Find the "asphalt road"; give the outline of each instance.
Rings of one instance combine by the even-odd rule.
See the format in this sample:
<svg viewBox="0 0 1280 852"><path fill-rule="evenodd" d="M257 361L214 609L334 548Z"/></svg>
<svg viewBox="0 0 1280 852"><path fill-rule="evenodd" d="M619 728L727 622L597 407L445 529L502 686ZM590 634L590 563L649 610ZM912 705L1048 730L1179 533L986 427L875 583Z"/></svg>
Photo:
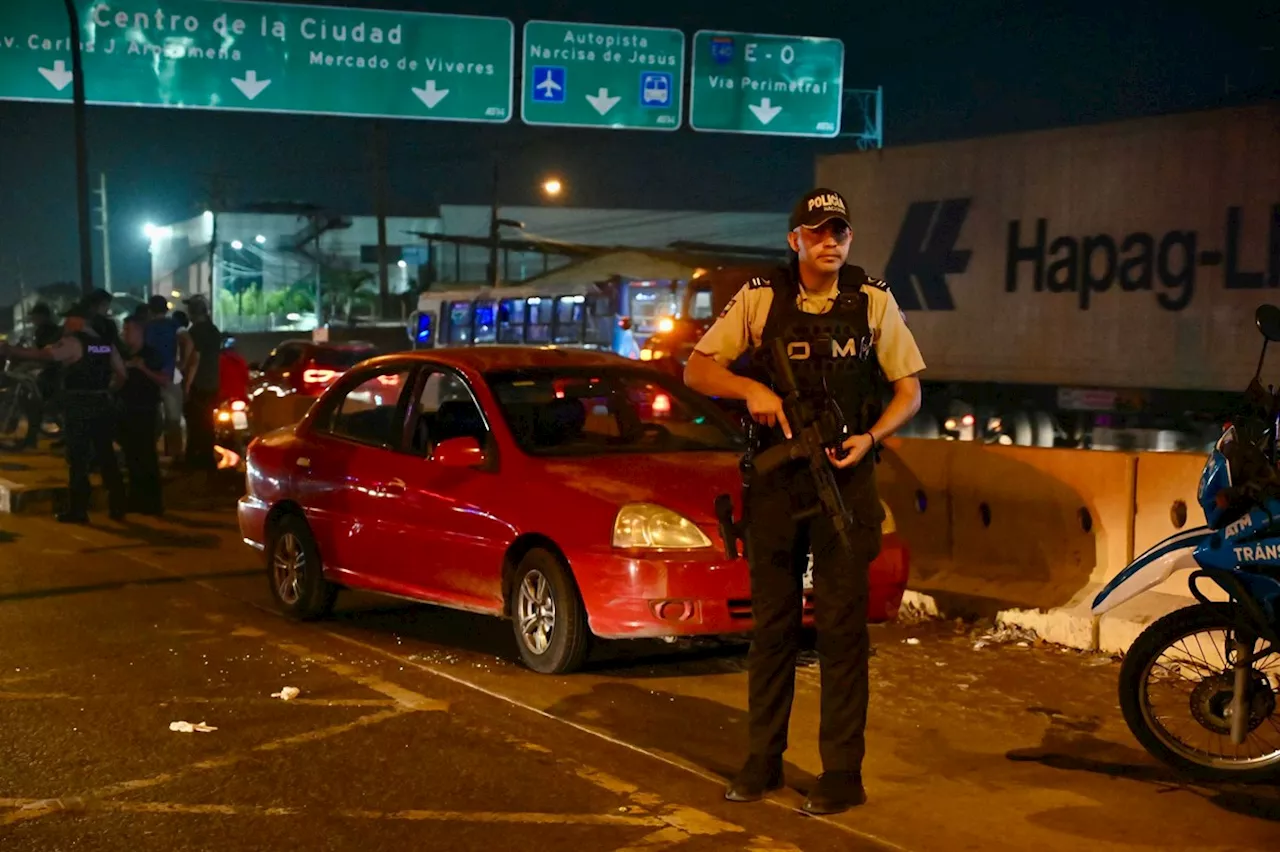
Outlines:
<svg viewBox="0 0 1280 852"><path fill-rule="evenodd" d="M507 622L349 594L330 621L300 626L272 610L261 556L240 543L230 510L67 528L44 518L0 515L0 850L337 850L409 848L451 849L906 850L1259 850L1280 848L1280 789L1186 786L1146 757L1126 731L1115 703L1115 662L1010 640L974 649L974 636L946 623L876 627L866 806L833 818L810 818L797 810L816 772L817 670L808 660L801 668L785 790L765 802L741 806L722 800L723 783L743 756L745 679L741 642L609 643L599 650L586 673L561 678L536 675L518 666ZM212 732L173 732L176 721L209 724ZM271 697L287 685L300 691L290 702Z"/></svg>

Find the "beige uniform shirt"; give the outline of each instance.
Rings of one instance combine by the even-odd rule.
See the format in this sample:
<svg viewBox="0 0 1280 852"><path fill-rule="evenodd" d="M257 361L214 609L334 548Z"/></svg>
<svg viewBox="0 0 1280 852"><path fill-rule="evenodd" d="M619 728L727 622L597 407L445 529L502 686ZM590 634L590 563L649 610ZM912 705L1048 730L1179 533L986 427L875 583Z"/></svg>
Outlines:
<svg viewBox="0 0 1280 852"><path fill-rule="evenodd" d="M738 291L725 307L718 318L697 344L694 351L710 357L723 366L728 366L745 352L761 345L765 325L775 293L773 287L760 283L763 279L754 279ZM887 380L892 383L925 370L925 363L905 319L892 294L881 281L861 287L869 299L868 318L879 363ZM838 283L825 293L812 294L801 288L796 303L805 314L824 314L832 308L838 293Z"/></svg>

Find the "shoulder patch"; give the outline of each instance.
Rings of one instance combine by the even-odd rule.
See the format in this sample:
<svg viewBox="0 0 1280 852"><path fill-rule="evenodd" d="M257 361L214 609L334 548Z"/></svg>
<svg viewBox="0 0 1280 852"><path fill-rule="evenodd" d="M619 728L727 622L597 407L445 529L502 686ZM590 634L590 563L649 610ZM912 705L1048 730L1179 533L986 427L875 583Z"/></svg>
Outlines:
<svg viewBox="0 0 1280 852"><path fill-rule="evenodd" d="M746 287L750 290L765 288L770 288L774 287L772 279L761 276L757 276L752 278L747 282Z"/></svg>
<svg viewBox="0 0 1280 852"><path fill-rule="evenodd" d="M866 281L866 285L882 290L887 292L891 290L890 286L887 281L875 277L867 276Z"/></svg>

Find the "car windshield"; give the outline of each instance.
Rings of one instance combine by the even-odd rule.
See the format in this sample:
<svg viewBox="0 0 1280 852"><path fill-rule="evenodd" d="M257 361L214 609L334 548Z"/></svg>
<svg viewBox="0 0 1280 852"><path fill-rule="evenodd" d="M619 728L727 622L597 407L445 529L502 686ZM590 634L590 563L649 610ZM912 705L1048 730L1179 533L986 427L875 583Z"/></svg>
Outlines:
<svg viewBox="0 0 1280 852"><path fill-rule="evenodd" d="M326 369L344 371L363 361L373 357L377 354L377 350L372 348L318 348L314 350L313 359L315 366Z"/></svg>
<svg viewBox="0 0 1280 852"><path fill-rule="evenodd" d="M704 451L744 451L745 438L732 421L713 404L668 377L641 369L612 367L585 369L551 368L493 372L485 377L518 444L531 455L594 455L620 453L658 453Z"/></svg>

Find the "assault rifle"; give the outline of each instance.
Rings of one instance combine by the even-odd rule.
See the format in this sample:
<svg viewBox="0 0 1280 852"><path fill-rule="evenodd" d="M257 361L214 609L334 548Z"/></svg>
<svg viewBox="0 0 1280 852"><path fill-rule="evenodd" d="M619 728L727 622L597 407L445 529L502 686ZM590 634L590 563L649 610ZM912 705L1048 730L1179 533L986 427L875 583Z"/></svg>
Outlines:
<svg viewBox="0 0 1280 852"><path fill-rule="evenodd" d="M743 480L742 500L744 515L749 491L754 481L793 461L806 459L814 481L818 498L817 504L796 514L794 519L803 520L824 514L831 519L837 538L847 554L854 555L851 537L852 519L845 505L835 477L835 471L825 450L835 449L837 458L842 458L849 452L841 446L847 435L846 421L835 400L825 393L817 400L803 398L799 390L784 341L776 338L771 345L774 379L782 399L784 413L791 428L793 438L756 454L758 424L749 420L747 428L748 448L740 463ZM715 509L727 558L738 558L738 541L745 541L745 517L734 521L731 495L721 494L715 498Z"/></svg>

